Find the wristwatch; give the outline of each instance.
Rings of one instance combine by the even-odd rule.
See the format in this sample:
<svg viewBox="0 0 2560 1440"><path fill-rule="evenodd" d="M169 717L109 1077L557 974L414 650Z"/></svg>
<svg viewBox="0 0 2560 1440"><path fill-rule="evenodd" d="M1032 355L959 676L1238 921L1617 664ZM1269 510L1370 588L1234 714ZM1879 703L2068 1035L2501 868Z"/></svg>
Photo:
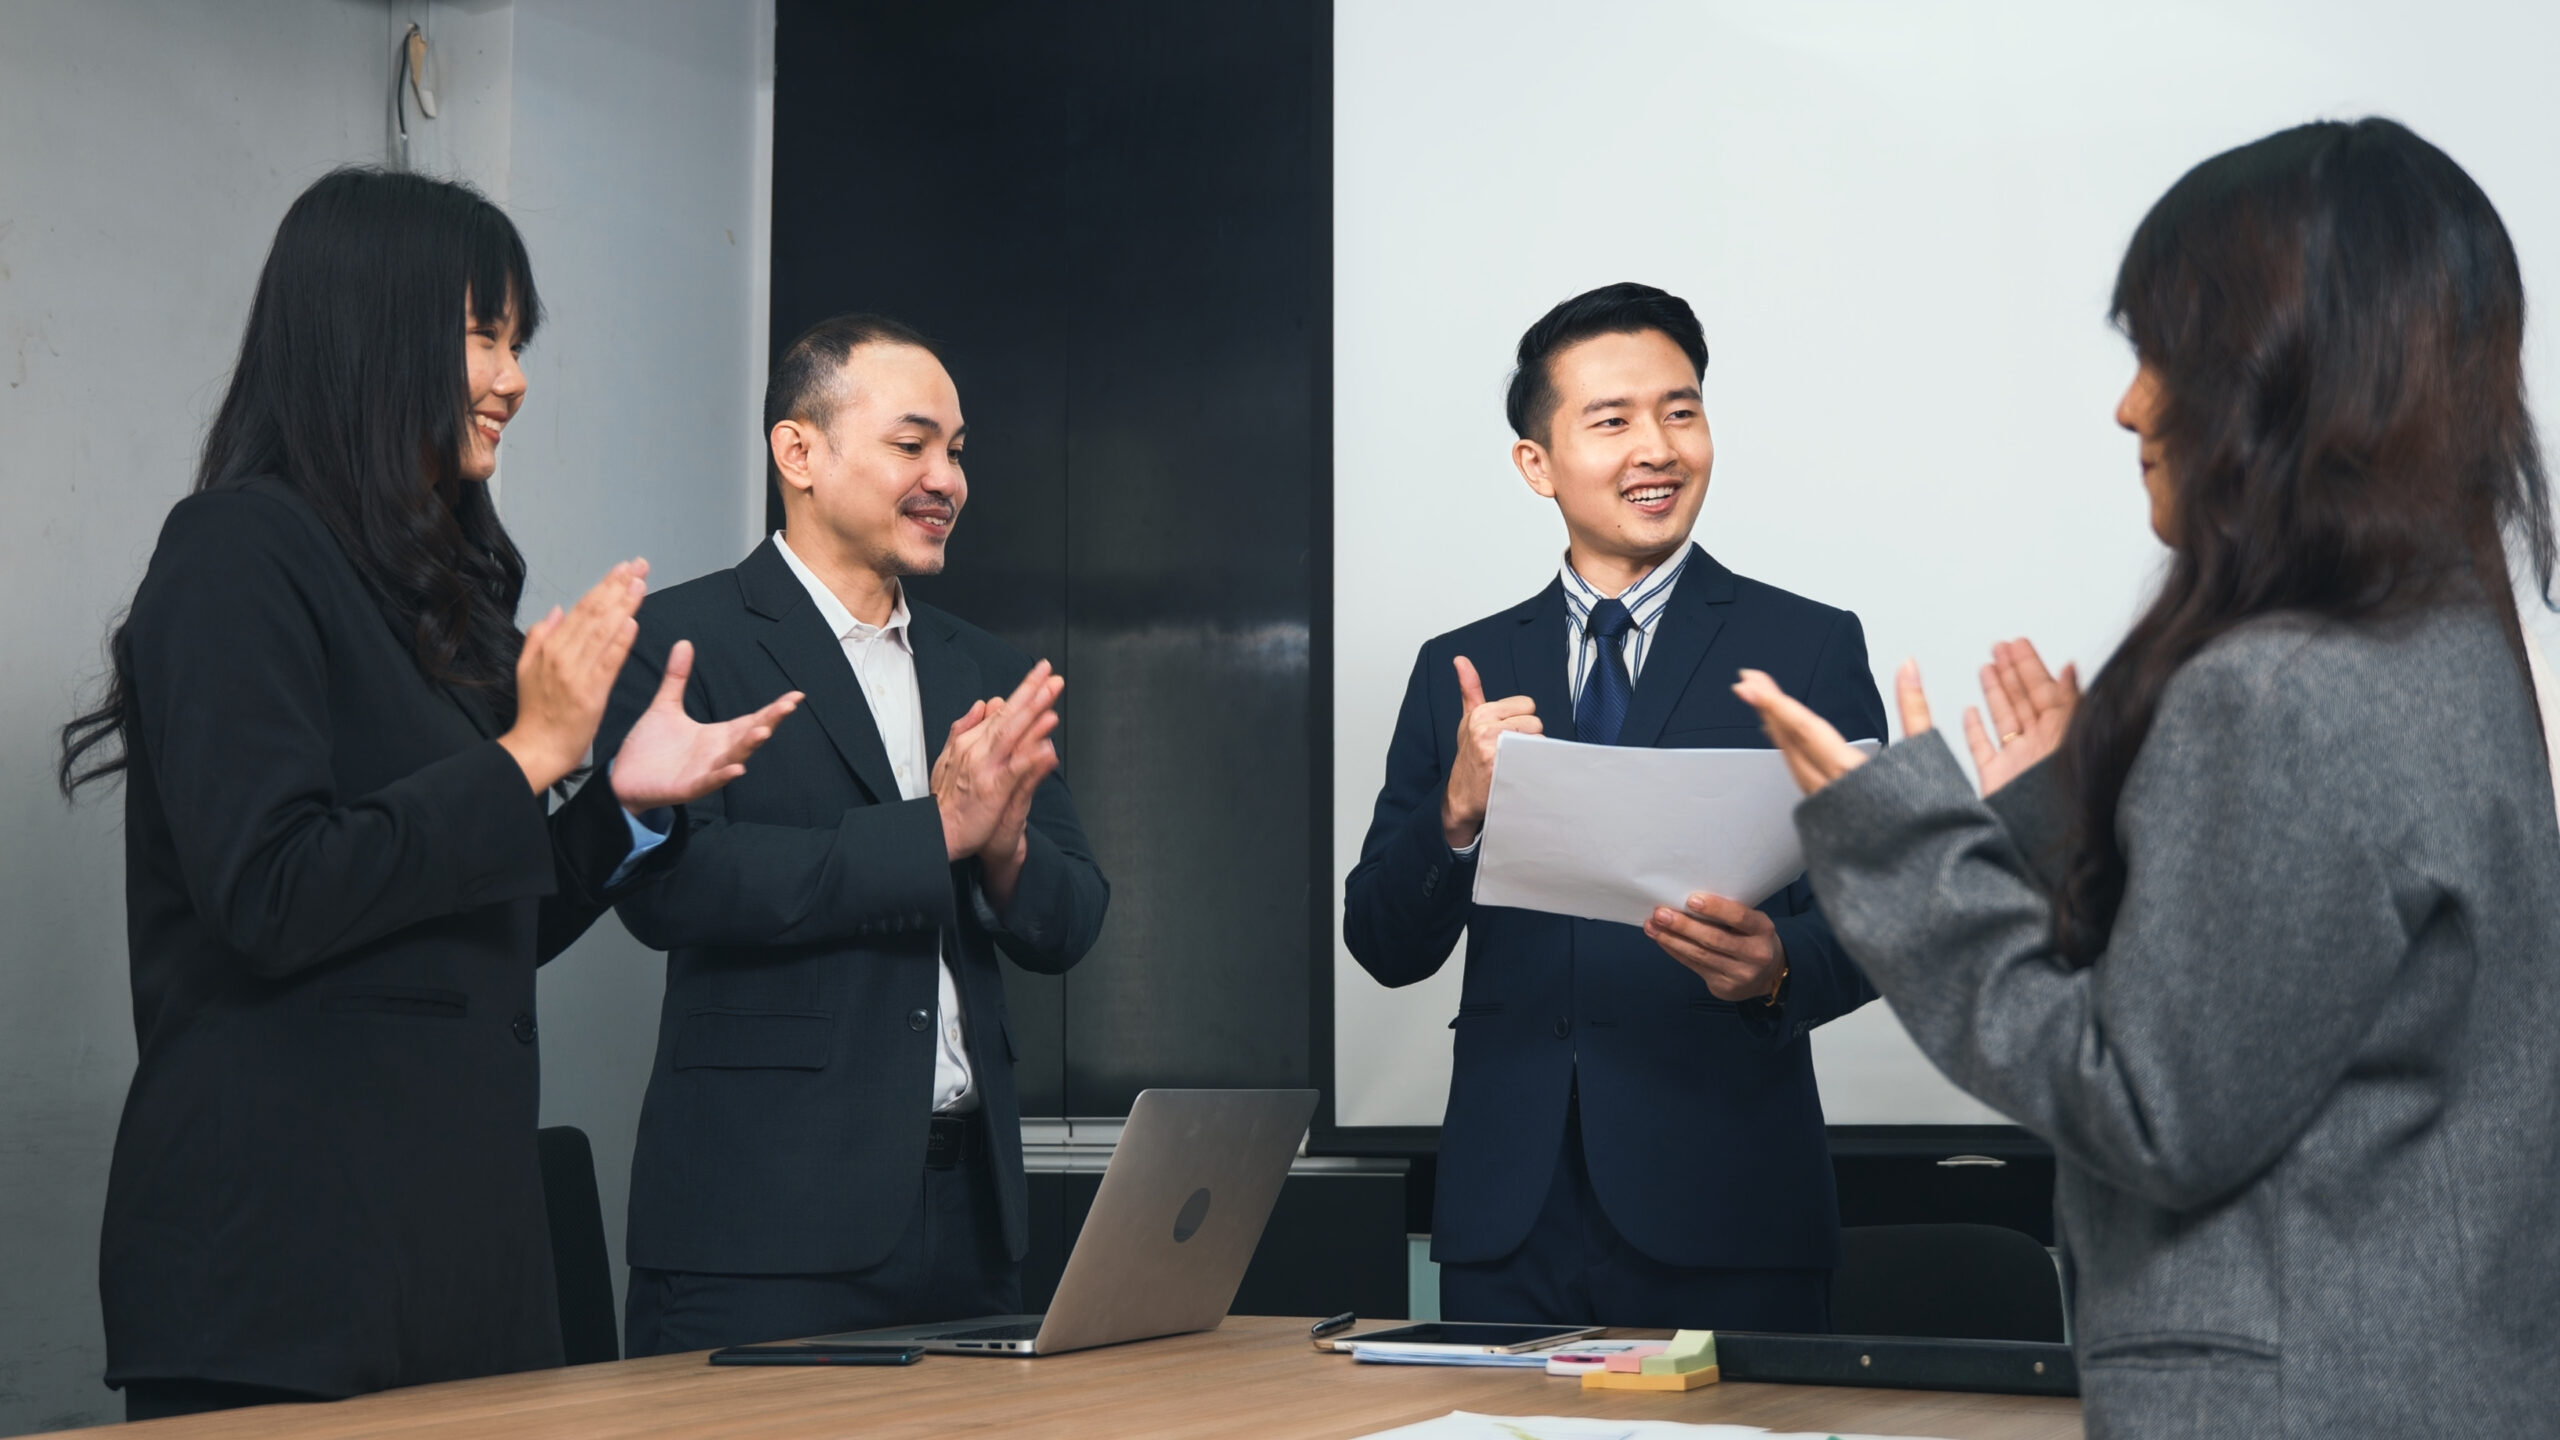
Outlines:
<svg viewBox="0 0 2560 1440"><path fill-rule="evenodd" d="M1768 993L1761 998L1763 1004L1775 1008L1792 969L1782 955L1777 981Z"/></svg>

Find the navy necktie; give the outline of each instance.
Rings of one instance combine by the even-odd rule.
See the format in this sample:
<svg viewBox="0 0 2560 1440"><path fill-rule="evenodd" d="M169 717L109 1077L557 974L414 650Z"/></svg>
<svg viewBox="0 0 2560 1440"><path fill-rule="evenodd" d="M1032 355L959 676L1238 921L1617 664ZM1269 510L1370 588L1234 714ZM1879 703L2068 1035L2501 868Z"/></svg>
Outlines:
<svg viewBox="0 0 2560 1440"><path fill-rule="evenodd" d="M1586 632L1597 641L1595 662L1576 707L1574 718L1576 739L1588 743L1616 745L1631 704L1633 688L1621 643L1634 622L1626 607L1618 598L1599 601L1590 612Z"/></svg>

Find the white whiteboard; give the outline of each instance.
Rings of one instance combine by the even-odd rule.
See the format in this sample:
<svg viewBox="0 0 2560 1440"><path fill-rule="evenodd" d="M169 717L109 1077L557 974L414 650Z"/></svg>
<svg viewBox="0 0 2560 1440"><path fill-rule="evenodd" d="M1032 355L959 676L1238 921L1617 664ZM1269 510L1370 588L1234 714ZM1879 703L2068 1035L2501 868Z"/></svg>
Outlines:
<svg viewBox="0 0 2560 1440"><path fill-rule="evenodd" d="M2211 154L2305 119L2389 113L2445 148L2488 190L2518 241L2534 318L2528 363L2547 353L2560 264L2560 100L2547 71L2560 46L2560 8L2517 3L2401 7L2339 4L1729 3L1671 0L1597 7L1554 0L1379 0L1335 6L1335 894L1358 854L1406 677L1423 640L1534 594L1561 557L1562 523L1510 470L1500 399L1518 334L1556 300L1625 278L1667 287L1696 306L1714 355L1703 389L1719 455L1697 538L1734 570L1860 614L1881 690L1904 655L1918 657L1943 720L1975 699L1972 675L1993 640L2020 633L2093 672L2138 607L2162 553L2148 535L2131 442L2110 420L2132 361L2103 318L2115 267L2138 218L2180 173ZM1388 992L1351 961L1336 931L1336 1123L1434 1126L1443 1113L1460 959L1427 983ZM1975 1123L1999 1118L1939 1078L1880 1004L1816 1033L1816 1069L1832 1123Z"/></svg>

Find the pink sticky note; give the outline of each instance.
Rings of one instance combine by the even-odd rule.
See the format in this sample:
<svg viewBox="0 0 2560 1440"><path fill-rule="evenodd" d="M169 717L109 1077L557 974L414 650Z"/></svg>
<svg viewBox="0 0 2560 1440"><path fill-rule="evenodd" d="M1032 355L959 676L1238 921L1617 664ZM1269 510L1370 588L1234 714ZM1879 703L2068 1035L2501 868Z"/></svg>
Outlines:
<svg viewBox="0 0 2560 1440"><path fill-rule="evenodd" d="M1608 1356L1605 1369L1610 1373L1641 1374L1641 1361L1648 1355L1658 1355L1668 1349L1667 1343L1646 1345Z"/></svg>

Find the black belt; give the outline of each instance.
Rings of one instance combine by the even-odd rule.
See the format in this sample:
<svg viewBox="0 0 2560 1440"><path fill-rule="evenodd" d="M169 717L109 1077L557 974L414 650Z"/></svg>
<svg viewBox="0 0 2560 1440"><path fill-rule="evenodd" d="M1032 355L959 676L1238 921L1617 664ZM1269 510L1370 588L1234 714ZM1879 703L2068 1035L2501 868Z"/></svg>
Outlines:
<svg viewBox="0 0 2560 1440"><path fill-rule="evenodd" d="M974 1110L963 1114L935 1114L931 1115L925 1164L928 1169L951 1170L978 1150L982 1128L981 1111Z"/></svg>

